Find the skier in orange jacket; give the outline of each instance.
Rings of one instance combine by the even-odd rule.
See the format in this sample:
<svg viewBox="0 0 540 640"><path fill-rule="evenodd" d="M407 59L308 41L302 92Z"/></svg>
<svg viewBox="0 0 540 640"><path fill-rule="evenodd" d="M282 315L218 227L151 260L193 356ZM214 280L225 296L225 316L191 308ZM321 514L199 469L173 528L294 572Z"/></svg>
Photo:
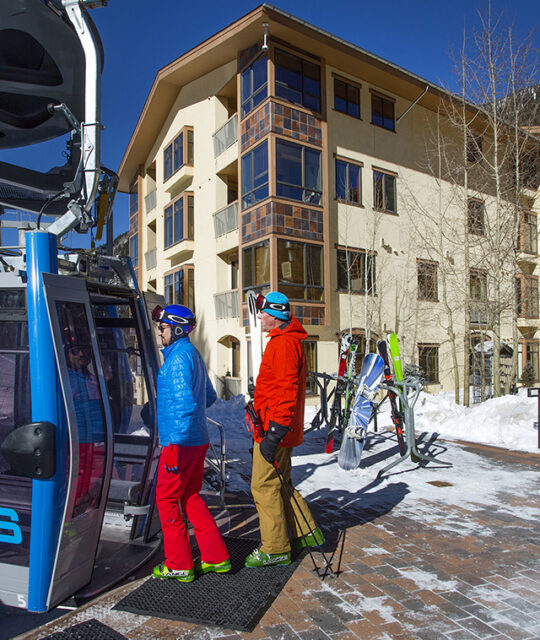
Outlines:
<svg viewBox="0 0 540 640"><path fill-rule="evenodd" d="M291 482L291 459L293 447L301 444L303 440L306 375L306 358L302 342L308 335L298 320L290 312L289 300L283 293L271 292L264 296L259 296L257 303L262 330L268 331L269 340L263 355L255 387L254 404L259 423L263 431L254 435L253 462L251 488L260 523L261 545L246 558L246 567L291 564L291 540L293 548L318 545L324 543L324 538L302 496L294 489L295 500L291 500L283 490L274 465L276 460L286 480Z"/></svg>

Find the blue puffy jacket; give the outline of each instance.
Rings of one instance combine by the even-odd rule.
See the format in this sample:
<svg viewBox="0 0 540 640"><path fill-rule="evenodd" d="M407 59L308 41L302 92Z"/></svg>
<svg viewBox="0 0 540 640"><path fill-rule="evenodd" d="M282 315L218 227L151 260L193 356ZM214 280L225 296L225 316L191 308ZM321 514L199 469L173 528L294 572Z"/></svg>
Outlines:
<svg viewBox="0 0 540 640"><path fill-rule="evenodd" d="M209 440L206 419L206 408L214 403L217 396L208 376L205 365L199 352L191 343L188 337L182 337L162 350L164 362L159 372L157 383L157 413L160 441L162 446L173 444L185 446L195 446L207 444Z"/></svg>

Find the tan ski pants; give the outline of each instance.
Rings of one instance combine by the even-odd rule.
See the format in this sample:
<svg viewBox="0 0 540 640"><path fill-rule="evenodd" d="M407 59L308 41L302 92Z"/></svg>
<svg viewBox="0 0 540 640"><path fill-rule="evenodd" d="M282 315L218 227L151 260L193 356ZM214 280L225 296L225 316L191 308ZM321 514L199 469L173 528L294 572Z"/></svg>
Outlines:
<svg viewBox="0 0 540 640"><path fill-rule="evenodd" d="M262 547L262 551L269 554L278 554L287 552L291 549L288 530L292 539L308 533L306 518L312 531L317 526L305 501L297 490L293 489L297 505L282 486L274 466L267 462L261 454L259 444L255 442L253 452L253 460L251 484L251 490L259 517ZM278 447L276 454L276 460L286 480L291 483L291 464L292 448L284 447ZM300 525L299 529L293 511ZM298 510L299 506L304 515Z"/></svg>

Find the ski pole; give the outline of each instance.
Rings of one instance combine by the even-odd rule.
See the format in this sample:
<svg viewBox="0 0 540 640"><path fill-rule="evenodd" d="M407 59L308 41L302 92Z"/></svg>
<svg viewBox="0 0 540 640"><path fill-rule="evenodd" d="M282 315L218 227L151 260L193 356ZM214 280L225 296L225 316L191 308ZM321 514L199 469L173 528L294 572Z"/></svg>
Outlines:
<svg viewBox="0 0 540 640"><path fill-rule="evenodd" d="M299 512L301 513L309 533L313 538L316 541L314 530L311 527L294 494L294 492L290 484L284 476L276 460L274 460L274 465L276 472L281 484L287 495L295 521L299 531L303 531L297 515L290 501L294 500L296 506ZM327 558L320 545L316 544L325 562L325 570L322 576L323 581L329 570L334 577L336 575L331 566L331 562ZM305 539L307 534L301 534L304 540L318 576L321 577L319 567L318 567L310 547Z"/></svg>

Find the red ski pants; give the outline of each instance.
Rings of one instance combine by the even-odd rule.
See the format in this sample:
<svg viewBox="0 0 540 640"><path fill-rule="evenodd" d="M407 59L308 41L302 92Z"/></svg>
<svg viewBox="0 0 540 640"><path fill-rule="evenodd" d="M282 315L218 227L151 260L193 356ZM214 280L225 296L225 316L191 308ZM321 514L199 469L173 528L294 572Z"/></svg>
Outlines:
<svg viewBox="0 0 540 640"><path fill-rule="evenodd" d="M165 558L165 565L170 569L180 570L193 569L193 561L188 532L182 513L183 512L193 527L195 536L203 561L212 564L223 562L229 555L221 534L206 504L199 494L201 489L204 469L204 461L208 445L182 447L184 446L174 445L177 452L179 473L175 474L167 472L164 465L164 448L160 457L156 490L156 502L162 527Z"/></svg>

